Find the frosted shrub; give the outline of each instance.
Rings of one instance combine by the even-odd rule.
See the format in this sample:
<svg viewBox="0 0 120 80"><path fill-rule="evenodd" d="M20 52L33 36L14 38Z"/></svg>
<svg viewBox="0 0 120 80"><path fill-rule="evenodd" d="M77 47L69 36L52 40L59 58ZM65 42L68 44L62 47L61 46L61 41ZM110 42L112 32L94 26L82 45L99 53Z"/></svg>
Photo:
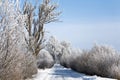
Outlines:
<svg viewBox="0 0 120 80"><path fill-rule="evenodd" d="M35 59L32 54L26 53L23 51L21 49L18 45L20 44L15 42L18 40L14 39L11 39L11 36L8 37L0 35L3 37L1 38L0 39L0 74L1 72L0 76L0 80L19 80L27 78L32 76L32 75L37 73L37 68L36 64Z"/></svg>
<svg viewBox="0 0 120 80"><path fill-rule="evenodd" d="M49 52L44 49L42 49L38 55L37 58L37 62L38 68L45 69L46 68L50 68L54 65L54 61L53 58Z"/></svg>
<svg viewBox="0 0 120 80"><path fill-rule="evenodd" d="M80 72L92 75L97 75L105 77L117 78L120 79L120 74L117 72L120 71L120 55L112 48L108 46L102 46L96 45L89 51L83 51L83 54L82 54L75 59L73 60L72 64L75 63L77 64L71 66L71 68L79 72Z"/></svg>
<svg viewBox="0 0 120 80"><path fill-rule="evenodd" d="M109 77L120 79L120 61L119 59L119 63L116 63L112 65L112 66L108 68L109 73L110 73Z"/></svg>
<svg viewBox="0 0 120 80"><path fill-rule="evenodd" d="M3 50L1 51L0 58L0 74L1 72L0 76L0 80L19 80L32 77L32 75L36 74L37 72L37 66L35 61L36 61L32 54L26 53L24 53L18 50L16 50L15 46L14 48L10 50L6 53L6 49L5 51Z"/></svg>
<svg viewBox="0 0 120 80"><path fill-rule="evenodd" d="M65 67L69 68L71 64L71 62L75 59L80 55L81 55L81 51L77 49L72 49L72 48L68 51L70 52L65 53L67 52L63 53L63 54L60 59L60 64ZM73 65L74 65L74 64L73 63Z"/></svg>
<svg viewBox="0 0 120 80"><path fill-rule="evenodd" d="M7 53L4 51L0 51L0 80L21 80L23 77L21 68L22 68L21 64L22 62L22 58L21 54L18 54L20 53L14 50L16 49L12 50Z"/></svg>
<svg viewBox="0 0 120 80"><path fill-rule="evenodd" d="M30 78L35 74L37 74L37 63L35 58L32 54L32 53L28 51L29 52L24 53L23 55L23 59L22 66L23 72L22 73L24 77L24 80L26 78Z"/></svg>
<svg viewBox="0 0 120 80"><path fill-rule="evenodd" d="M62 56L60 58L60 64L65 67L68 67L69 69L71 61L79 55L81 54L81 50L77 49L73 49L71 46L71 44L65 41L62 41L61 43L63 51L62 49Z"/></svg>

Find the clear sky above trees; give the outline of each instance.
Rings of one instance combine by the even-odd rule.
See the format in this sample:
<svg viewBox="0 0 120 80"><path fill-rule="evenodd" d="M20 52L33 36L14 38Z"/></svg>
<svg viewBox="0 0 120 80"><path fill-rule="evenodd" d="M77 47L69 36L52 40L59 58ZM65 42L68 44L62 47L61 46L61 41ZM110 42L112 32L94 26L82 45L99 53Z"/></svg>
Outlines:
<svg viewBox="0 0 120 80"><path fill-rule="evenodd" d="M96 41L96 43L112 45L114 47L120 50L120 30L120 4L119 6L120 0L59 0L59 10L63 11L62 12L62 15L60 16L60 20L64 22L60 23L57 23L49 25L48 24L47 30L50 31L51 35L55 35L58 38L62 40L66 40L70 41L73 45L73 46L83 48L90 48Z"/></svg>
<svg viewBox="0 0 120 80"><path fill-rule="evenodd" d="M50 32L48 35L55 35L58 39L62 40L66 40L71 42L74 45L72 46L83 48L90 48L96 41L96 43L112 45L114 47L120 50L120 29L120 4L119 6L120 0L53 0L53 2L57 2L59 5L59 9L57 9L63 12L59 18L61 22L56 23L52 23L48 25L47 24L46 30ZM35 1L30 0L34 5ZM41 3L41 0L37 0L40 1ZM23 1L25 0L21 0Z"/></svg>

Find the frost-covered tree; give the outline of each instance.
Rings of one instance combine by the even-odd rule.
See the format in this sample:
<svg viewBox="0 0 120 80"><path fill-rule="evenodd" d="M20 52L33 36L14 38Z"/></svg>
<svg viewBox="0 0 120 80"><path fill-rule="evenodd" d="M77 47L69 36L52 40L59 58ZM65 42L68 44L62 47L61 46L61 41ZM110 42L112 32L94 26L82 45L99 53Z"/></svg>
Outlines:
<svg viewBox="0 0 120 80"><path fill-rule="evenodd" d="M48 52L52 55L54 60L57 62L58 62L58 56L62 55L62 45L60 43L55 37L51 36L48 41L47 43L46 41L46 46L45 47Z"/></svg>
<svg viewBox="0 0 120 80"><path fill-rule="evenodd" d="M20 44L23 44L21 43L22 33L21 28L23 27L23 23L22 21L24 20L22 15L17 11L19 9L15 8L16 6L16 2L7 0L5 0L5 1L1 3L0 8L0 74L1 72L0 77L0 79L3 80L11 80L15 79L19 80L20 77L20 80L22 76L21 73L23 72L19 71L21 67L20 66L21 60L19 60L23 57L21 57L19 52Z"/></svg>
<svg viewBox="0 0 120 80"><path fill-rule="evenodd" d="M54 60L55 60L55 62L59 63L59 62L64 65L65 63L67 65L70 61L71 59L75 57L81 53L81 50L72 48L71 44L69 42L65 41L59 41L54 37L52 35L46 43L45 49L52 55Z"/></svg>
<svg viewBox="0 0 120 80"><path fill-rule="evenodd" d="M56 12L57 6L56 4L51 3L51 0L43 0L43 1L39 6L39 7L35 5L35 6L31 3L25 2L23 9L23 12L26 16L27 14L26 23L25 27L28 33L26 39L25 38L27 45L28 43L29 48L28 46L29 50L31 50L33 53L33 55L37 56L40 50L43 48L42 45L45 40L44 37L44 32L45 34L44 30L45 24L46 24L57 21L58 20L57 17L59 16L60 12ZM37 9L37 14L36 12Z"/></svg>
<svg viewBox="0 0 120 80"><path fill-rule="evenodd" d="M26 52L24 52L25 48L24 45L26 45L25 41L23 35L24 37L24 28L25 16L21 14L18 7L19 7L19 1L17 0L5 0L1 2L0 9L0 74L1 72L0 76L0 80L20 80L26 77L28 77L23 74L23 71L28 68L31 68L31 65L30 65L28 66L30 67L24 66L22 65L25 64L26 61L28 61L32 60L33 59L27 56L27 58L24 53ZM36 71L37 73L37 68L38 67L34 68ZM26 64L29 64L31 63L29 62ZM29 72L27 72L25 73L29 74ZM27 60L24 59L24 57L27 59ZM32 65L36 65L37 64L32 64ZM31 75L32 76L34 73L31 74ZM26 69L23 69L24 68Z"/></svg>

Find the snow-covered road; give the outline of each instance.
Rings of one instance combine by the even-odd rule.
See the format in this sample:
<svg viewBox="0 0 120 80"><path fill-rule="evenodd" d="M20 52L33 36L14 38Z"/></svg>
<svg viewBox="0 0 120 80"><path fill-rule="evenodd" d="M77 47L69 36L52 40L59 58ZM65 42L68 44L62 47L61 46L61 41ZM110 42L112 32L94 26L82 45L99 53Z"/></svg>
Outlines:
<svg viewBox="0 0 120 80"><path fill-rule="evenodd" d="M33 80L117 80L115 79L101 78L102 77L92 76L86 76L85 74L81 74L73 71L70 69L68 69L56 64L53 68L49 69L42 70L38 70L38 74L34 76Z"/></svg>

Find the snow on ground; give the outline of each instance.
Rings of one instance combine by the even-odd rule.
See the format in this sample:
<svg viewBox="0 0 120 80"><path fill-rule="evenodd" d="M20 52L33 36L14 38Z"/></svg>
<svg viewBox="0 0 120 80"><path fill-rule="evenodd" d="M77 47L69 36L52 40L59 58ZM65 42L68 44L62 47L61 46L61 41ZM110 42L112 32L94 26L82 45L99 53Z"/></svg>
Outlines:
<svg viewBox="0 0 120 80"><path fill-rule="evenodd" d="M50 69L40 70L39 68L38 73L38 74L34 76L35 77L31 80L116 80L116 79L102 78L103 77L93 76L86 76L85 74L81 74L73 71L70 69L65 68L57 64L52 68Z"/></svg>

